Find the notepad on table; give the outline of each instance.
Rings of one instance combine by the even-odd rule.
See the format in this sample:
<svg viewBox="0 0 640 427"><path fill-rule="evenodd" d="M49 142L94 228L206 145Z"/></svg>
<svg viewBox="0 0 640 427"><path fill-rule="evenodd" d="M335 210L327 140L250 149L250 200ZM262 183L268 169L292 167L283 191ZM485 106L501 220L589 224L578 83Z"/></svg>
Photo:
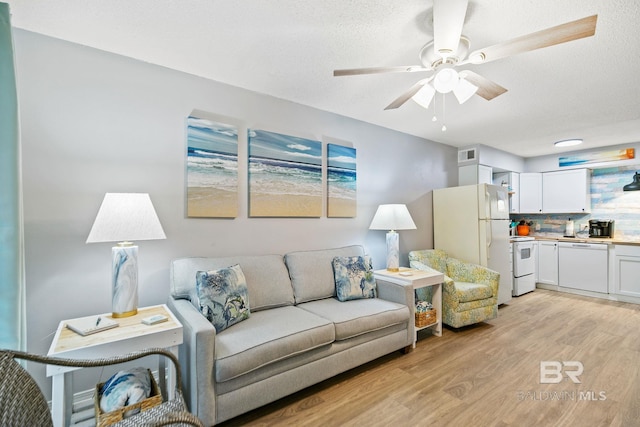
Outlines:
<svg viewBox="0 0 640 427"><path fill-rule="evenodd" d="M73 320L66 322L66 327L83 336L84 336L103 331L109 329L117 327L118 323L114 320L106 317L96 316L87 317Z"/></svg>

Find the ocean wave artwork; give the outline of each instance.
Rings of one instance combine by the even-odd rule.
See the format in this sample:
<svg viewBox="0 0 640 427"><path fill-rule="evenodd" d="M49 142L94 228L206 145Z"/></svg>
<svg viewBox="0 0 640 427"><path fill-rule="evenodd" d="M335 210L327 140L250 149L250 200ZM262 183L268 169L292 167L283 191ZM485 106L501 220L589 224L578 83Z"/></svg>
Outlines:
<svg viewBox="0 0 640 427"><path fill-rule="evenodd" d="M237 127L189 115L187 119L187 217L198 217L235 218L238 214L238 132Z"/></svg>
<svg viewBox="0 0 640 427"><path fill-rule="evenodd" d="M357 195L356 152L355 148L343 146L335 144L327 144L327 217L355 217L357 212Z"/></svg>
<svg viewBox="0 0 640 427"><path fill-rule="evenodd" d="M248 130L249 170L249 217L320 217L322 212L322 147L320 142L313 140L261 130Z"/></svg>

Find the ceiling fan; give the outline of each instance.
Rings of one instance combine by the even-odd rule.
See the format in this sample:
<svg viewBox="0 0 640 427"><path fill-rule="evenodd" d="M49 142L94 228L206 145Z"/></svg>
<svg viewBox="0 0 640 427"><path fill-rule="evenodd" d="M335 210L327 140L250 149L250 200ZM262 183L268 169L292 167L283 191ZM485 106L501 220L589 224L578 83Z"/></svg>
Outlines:
<svg viewBox="0 0 640 427"><path fill-rule="evenodd" d="M342 76L402 72L422 72L435 71L431 76L419 81L388 105L384 110L395 109L412 99L424 108L428 107L436 92L444 94L452 91L461 105L475 94L485 99L490 100L506 92L506 88L470 70L462 70L458 72L455 68L470 64L481 64L518 54L595 35L597 14L509 40L504 42L469 53L470 41L462 32L469 0L433 0L433 18L434 38L421 49L419 56L422 65L346 69L334 70L334 76Z"/></svg>

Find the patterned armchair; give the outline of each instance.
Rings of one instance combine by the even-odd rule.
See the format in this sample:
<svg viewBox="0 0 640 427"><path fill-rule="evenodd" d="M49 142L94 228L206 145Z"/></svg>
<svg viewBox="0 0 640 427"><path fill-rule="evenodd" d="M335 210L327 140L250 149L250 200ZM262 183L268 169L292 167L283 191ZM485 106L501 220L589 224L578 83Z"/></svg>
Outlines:
<svg viewBox="0 0 640 427"><path fill-rule="evenodd" d="M448 257L444 251L436 249L411 251L409 254L410 266L415 269L430 271L435 270L445 274L445 281L443 285L443 323L456 328L496 318L498 314L498 304L497 300L499 281L499 273L479 265L462 262L454 258ZM418 299L428 298L423 289L418 289Z"/></svg>

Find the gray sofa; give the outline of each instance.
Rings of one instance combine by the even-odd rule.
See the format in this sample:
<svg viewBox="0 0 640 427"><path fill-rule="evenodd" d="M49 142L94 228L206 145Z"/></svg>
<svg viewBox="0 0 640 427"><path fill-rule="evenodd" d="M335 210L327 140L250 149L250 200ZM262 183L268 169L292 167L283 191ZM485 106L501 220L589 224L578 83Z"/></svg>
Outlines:
<svg viewBox="0 0 640 427"><path fill-rule="evenodd" d="M332 263L333 257L365 255L361 245L334 249L293 252L283 255L269 255L214 258L185 258L172 261L170 273L171 296L168 306L184 326L184 343L180 349L185 394L190 410L210 426L237 416L396 350L410 348L413 338L414 321L407 305L415 303L412 288L377 280L378 297L341 302L336 298ZM196 282L196 272L228 267L239 263L245 276L249 292L250 317L216 334L216 330L190 301Z"/></svg>

